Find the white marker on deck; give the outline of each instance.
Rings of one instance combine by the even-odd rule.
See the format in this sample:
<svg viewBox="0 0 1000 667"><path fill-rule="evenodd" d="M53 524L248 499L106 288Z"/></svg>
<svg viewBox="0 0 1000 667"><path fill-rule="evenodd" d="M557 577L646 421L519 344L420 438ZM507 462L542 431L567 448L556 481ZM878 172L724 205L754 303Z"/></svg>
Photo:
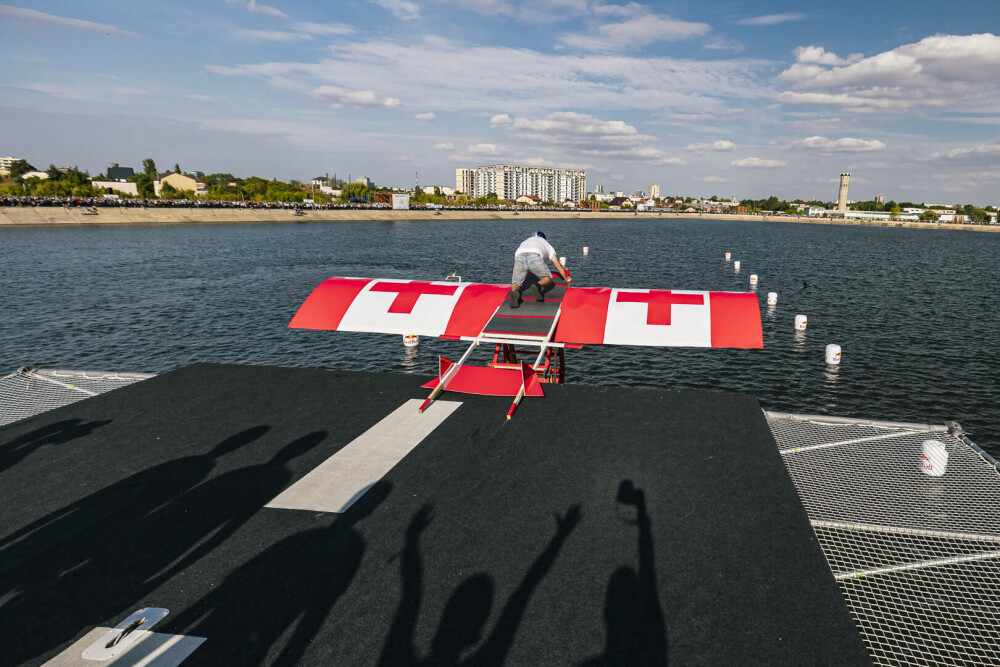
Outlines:
<svg viewBox="0 0 1000 667"><path fill-rule="evenodd" d="M454 412L462 403L453 401L434 401L420 414L417 410L423 401L412 398L307 474L268 503L265 507L343 513Z"/></svg>

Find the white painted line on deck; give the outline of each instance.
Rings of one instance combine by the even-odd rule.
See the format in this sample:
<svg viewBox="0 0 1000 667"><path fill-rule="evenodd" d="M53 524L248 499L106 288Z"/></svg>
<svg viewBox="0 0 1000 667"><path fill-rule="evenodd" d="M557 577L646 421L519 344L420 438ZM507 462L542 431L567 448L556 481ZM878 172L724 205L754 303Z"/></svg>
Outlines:
<svg viewBox="0 0 1000 667"><path fill-rule="evenodd" d="M96 627L64 651L46 663L42 667L93 667L104 664L116 667L177 667L204 642L205 638L190 636L137 631L144 635L123 653L112 660L104 661L85 660L82 656L83 651L112 629L105 627Z"/></svg>
<svg viewBox="0 0 1000 667"><path fill-rule="evenodd" d="M372 486L384 476L438 426L448 418L462 403L453 401L435 401L422 413L417 413L422 400L414 399L407 402L311 471L268 503L265 507L343 513Z"/></svg>

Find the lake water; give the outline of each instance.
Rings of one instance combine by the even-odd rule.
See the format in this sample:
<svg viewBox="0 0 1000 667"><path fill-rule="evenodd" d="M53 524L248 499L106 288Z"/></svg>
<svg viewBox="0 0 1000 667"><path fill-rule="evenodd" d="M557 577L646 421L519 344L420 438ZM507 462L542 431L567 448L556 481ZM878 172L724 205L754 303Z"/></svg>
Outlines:
<svg viewBox="0 0 1000 667"><path fill-rule="evenodd" d="M159 372L200 361L435 374L438 354L460 356L466 344L424 339L415 353L404 350L398 336L290 330L285 327L304 297L325 278L336 275L439 280L454 271L469 281L502 283L509 279L514 248L539 228L566 260L577 286L747 291L750 273L758 274L765 347L762 351L601 347L568 352L568 382L752 392L765 409L932 423L955 419L986 449L1000 454L1000 371L996 360L1000 342L1000 234L868 227L638 218L634 221L449 221L171 226L0 228L0 372L26 365L72 369ZM843 346L841 367L830 369L823 363L826 343ZM800 335L792 329L796 312L809 316L808 330ZM742 264L739 275L723 258L728 249ZM778 307L769 310L764 299L769 290L779 293Z"/></svg>

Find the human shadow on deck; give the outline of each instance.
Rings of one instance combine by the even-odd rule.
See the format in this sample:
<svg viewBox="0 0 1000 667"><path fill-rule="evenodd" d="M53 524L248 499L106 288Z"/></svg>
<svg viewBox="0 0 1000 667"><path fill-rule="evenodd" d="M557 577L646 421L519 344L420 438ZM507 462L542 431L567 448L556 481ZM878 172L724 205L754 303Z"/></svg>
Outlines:
<svg viewBox="0 0 1000 667"><path fill-rule="evenodd" d="M0 562L8 569L0 574L0 628L0 657L14 665L49 651L72 638L80 630L130 611L161 584L214 550L285 487L293 476L287 463L318 445L327 437L326 432L314 432L290 442L268 461L208 477L219 458L263 436L270 427L259 426L229 437L207 453L181 458L149 468L46 517L0 541Z"/></svg>
<svg viewBox="0 0 1000 667"><path fill-rule="evenodd" d="M636 524L638 528L638 549L639 565L638 572L631 567L620 567L611 576L607 589L604 610L606 640L604 653L584 661L580 667L616 666L645 667L661 666L667 663L668 644L666 627L657 588L654 552L650 521L643 490L635 488L631 480L623 480L618 488L617 502L636 507Z"/></svg>
<svg viewBox="0 0 1000 667"><path fill-rule="evenodd" d="M163 631L204 637L208 640L184 663L185 667L200 665L297 665L326 620L331 610L353 580L361 564L368 544L354 526L371 513L389 496L392 484L380 480L328 526L308 529L294 534L269 547L237 569L219 586L171 620ZM277 644L287 634L281 646Z"/></svg>
<svg viewBox="0 0 1000 667"><path fill-rule="evenodd" d="M20 436L0 445L0 473L13 467L25 458L42 447L48 445L60 445L88 435L95 430L110 423L110 420L86 422L80 419L71 419L50 424Z"/></svg>
<svg viewBox="0 0 1000 667"><path fill-rule="evenodd" d="M509 652L532 594L553 565L562 546L581 518L580 505L574 505L562 516L556 515L557 530L542 553L537 557L505 604L490 634L471 655L461 658L462 654L480 642L493 604L494 586L491 576L479 572L464 580L449 597L433 639L430 654L422 658L418 657L414 637L423 595L423 563L420 551L420 536L430 523L432 506L424 505L414 516L407 529L405 545L401 557L402 598L384 645L379 664L384 667L403 665L412 666L502 665Z"/></svg>

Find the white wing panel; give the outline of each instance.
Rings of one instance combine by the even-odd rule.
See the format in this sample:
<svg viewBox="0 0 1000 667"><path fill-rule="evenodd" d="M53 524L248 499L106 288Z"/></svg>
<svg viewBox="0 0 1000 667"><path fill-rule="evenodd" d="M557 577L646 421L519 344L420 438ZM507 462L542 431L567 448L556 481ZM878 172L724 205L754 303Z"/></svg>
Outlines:
<svg viewBox="0 0 1000 667"><path fill-rule="evenodd" d="M711 315L709 291L681 291L613 289L610 299L603 343L608 344L653 346L711 347Z"/></svg>
<svg viewBox="0 0 1000 667"><path fill-rule="evenodd" d="M443 334L458 300L462 292L468 284L442 281L431 282L381 279L372 281L355 297L340 323L339 330L379 333L425 335L437 337Z"/></svg>

